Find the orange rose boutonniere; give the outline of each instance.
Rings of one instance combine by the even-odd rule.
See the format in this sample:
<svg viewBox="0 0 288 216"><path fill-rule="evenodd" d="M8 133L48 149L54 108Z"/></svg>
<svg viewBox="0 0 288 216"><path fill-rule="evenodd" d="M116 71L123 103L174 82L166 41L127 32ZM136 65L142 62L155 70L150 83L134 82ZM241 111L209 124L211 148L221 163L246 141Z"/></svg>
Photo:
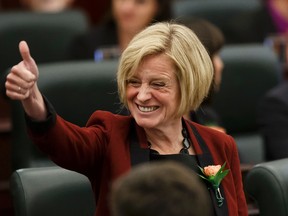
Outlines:
<svg viewBox="0 0 288 216"><path fill-rule="evenodd" d="M220 208L223 204L224 199L221 194L220 189L219 187L221 182L224 178L229 172L229 170L224 170L226 163L226 161L222 166L220 165L210 165L203 168L199 167L203 175L199 175L199 176L207 181L211 184L213 189L214 189L216 198L218 203L218 205Z"/></svg>

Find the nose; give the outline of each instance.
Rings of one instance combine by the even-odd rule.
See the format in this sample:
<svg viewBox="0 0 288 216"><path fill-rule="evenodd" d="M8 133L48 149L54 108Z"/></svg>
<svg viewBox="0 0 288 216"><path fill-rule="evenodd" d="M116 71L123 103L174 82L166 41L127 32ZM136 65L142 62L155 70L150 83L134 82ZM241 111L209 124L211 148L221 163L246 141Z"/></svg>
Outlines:
<svg viewBox="0 0 288 216"><path fill-rule="evenodd" d="M139 90L137 95L137 99L142 102L144 102L150 99L151 97L151 92L149 86L145 84L142 84L140 88L139 86Z"/></svg>

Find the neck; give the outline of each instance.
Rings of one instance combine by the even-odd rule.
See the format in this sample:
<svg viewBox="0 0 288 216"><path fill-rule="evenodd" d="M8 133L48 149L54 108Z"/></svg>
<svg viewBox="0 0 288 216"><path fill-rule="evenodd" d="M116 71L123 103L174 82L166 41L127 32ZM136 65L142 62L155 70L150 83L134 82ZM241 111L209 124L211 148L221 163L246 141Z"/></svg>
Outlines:
<svg viewBox="0 0 288 216"><path fill-rule="evenodd" d="M178 123L172 126L164 128L163 130L159 129L145 129L147 139L151 146L151 149L153 149L157 151L161 154L174 154L179 153L179 152L183 147L182 122L181 124L181 120L180 123Z"/></svg>

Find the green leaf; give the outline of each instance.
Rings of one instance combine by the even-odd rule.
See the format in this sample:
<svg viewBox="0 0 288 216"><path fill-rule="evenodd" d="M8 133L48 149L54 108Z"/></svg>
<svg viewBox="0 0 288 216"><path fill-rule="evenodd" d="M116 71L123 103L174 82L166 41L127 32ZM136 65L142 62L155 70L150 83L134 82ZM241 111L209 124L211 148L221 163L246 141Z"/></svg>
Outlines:
<svg viewBox="0 0 288 216"><path fill-rule="evenodd" d="M198 176L210 182L209 179L204 176L198 174Z"/></svg>
<svg viewBox="0 0 288 216"><path fill-rule="evenodd" d="M199 166L198 167L203 174L205 175L204 172L203 168Z"/></svg>
<svg viewBox="0 0 288 216"><path fill-rule="evenodd" d="M217 174L222 172L226 165L226 160L224 163L216 174L217 176Z"/></svg>
<svg viewBox="0 0 288 216"><path fill-rule="evenodd" d="M200 177L209 182L210 182L214 189L220 188L219 187L221 182L224 178L229 172L230 171L229 169L225 170L224 169L226 165L226 161L221 167L218 172L217 172L215 176L211 176L207 177L204 172L204 169L199 166L198 166L203 175L200 175L198 174Z"/></svg>
<svg viewBox="0 0 288 216"><path fill-rule="evenodd" d="M231 170L227 169L229 170L226 170L216 175L220 176L218 177L222 179L229 173L229 171Z"/></svg>

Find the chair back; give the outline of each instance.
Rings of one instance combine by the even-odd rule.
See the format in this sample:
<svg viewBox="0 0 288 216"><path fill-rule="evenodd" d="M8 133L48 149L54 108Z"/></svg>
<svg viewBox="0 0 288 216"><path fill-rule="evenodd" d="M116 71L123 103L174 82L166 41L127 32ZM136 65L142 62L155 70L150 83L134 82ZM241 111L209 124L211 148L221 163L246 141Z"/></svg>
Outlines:
<svg viewBox="0 0 288 216"><path fill-rule="evenodd" d="M184 19L194 17L205 19L209 21L221 29L226 38L230 32L229 28L231 28L230 20L239 15L245 12L256 11L261 7L261 1L257 0L183 0L181 1L174 1L173 5L173 9L172 11L174 19Z"/></svg>
<svg viewBox="0 0 288 216"><path fill-rule="evenodd" d="M256 112L256 108L259 101L265 94L269 90L280 82L280 69L278 60L274 52L261 44L248 44L246 45L232 45L226 46L222 49L221 54L224 64L221 87L219 92L215 94L215 98L213 102L213 106L222 119L224 126L229 134L248 133L257 131Z"/></svg>
<svg viewBox="0 0 288 216"><path fill-rule="evenodd" d="M261 44L248 44L244 45L227 45L222 49L221 54L224 64L224 68L222 76L222 81L220 91L216 93L212 103L212 105L221 118L224 126L226 129L228 134L230 134L234 137L238 147L240 162L254 164L265 161L265 154L263 140L258 131L257 118L257 106L259 101L266 93L269 90L278 84L280 79L280 69L278 60L274 52Z"/></svg>
<svg viewBox="0 0 288 216"><path fill-rule="evenodd" d="M261 216L269 216L273 215L282 216L288 216L288 159L282 159L263 163L257 165L250 170L247 175L244 182L244 186L247 193L251 198L255 200L258 206L259 210Z"/></svg>
<svg viewBox="0 0 288 216"><path fill-rule="evenodd" d="M11 177L10 186L15 216L62 216L66 215L73 216L93 216L95 209L95 204L90 182L87 177L81 174L55 166L53 167L31 168L15 170Z"/></svg>
<svg viewBox="0 0 288 216"><path fill-rule="evenodd" d="M93 112L97 110L106 110L115 113L120 113L120 106L117 91L116 76L118 61L105 61L96 63L92 61L70 61L66 62L39 64L39 77L38 86L40 90L48 99L53 105L57 113L64 118L69 121L80 126L84 126ZM51 166L53 163L35 147L29 139L27 135L23 109L22 105L17 101L11 101L12 119L12 170L30 167Z"/></svg>
<svg viewBox="0 0 288 216"><path fill-rule="evenodd" d="M20 60L21 55L17 52L19 43L22 39L27 41L31 50L32 55L38 63L47 62L60 61L67 60L69 56L69 47L71 46L71 42L80 34L84 33L88 28L88 21L83 11L74 9L75 10L69 10L57 13L42 13L22 11L18 11L0 12L0 48L1 46L0 57L2 59L1 72L2 72L13 65L17 64Z"/></svg>
<svg viewBox="0 0 288 216"><path fill-rule="evenodd" d="M21 40L26 40L28 43L30 48L31 54L37 63L42 63L69 60L71 57L70 50L74 39L88 30L89 24L86 14L83 11L76 9L55 13L40 13L28 11L9 11L0 13L0 57L1 61L0 68L0 77L1 85L4 83L7 69L21 61L21 57L18 51L18 45ZM4 91L2 87L0 91Z"/></svg>

